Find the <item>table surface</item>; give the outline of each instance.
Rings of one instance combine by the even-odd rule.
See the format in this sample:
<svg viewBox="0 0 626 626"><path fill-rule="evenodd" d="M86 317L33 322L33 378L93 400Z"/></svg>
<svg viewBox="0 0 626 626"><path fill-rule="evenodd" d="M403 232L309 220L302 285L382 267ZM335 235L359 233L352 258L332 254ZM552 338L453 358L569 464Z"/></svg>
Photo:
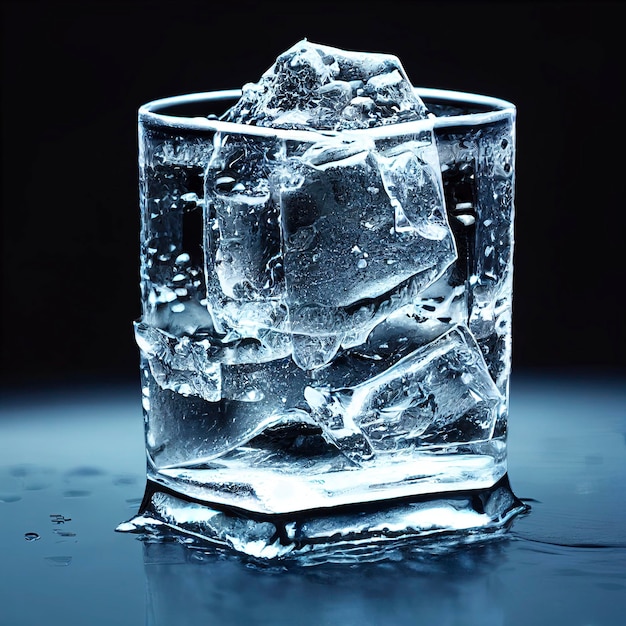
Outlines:
<svg viewBox="0 0 626 626"><path fill-rule="evenodd" d="M192 551L178 544L145 544L133 536L114 532L115 525L133 516L143 495L145 468L139 388L109 387L30 393L2 392L0 411L0 626L76 625L157 626L256 624L325 625L514 625L621 626L626 609L626 386L623 379L539 376L512 378L509 430L509 474L514 492L532 505L531 514L518 518L505 538L438 557L424 557L392 563L323 566L295 569L253 567L233 557Z"/></svg>

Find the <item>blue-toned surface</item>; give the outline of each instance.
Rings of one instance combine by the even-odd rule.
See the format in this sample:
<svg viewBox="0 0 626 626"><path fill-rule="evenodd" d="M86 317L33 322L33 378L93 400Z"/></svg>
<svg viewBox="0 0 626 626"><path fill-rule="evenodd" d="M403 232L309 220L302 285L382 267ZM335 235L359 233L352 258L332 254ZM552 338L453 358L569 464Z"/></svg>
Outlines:
<svg viewBox="0 0 626 626"><path fill-rule="evenodd" d="M626 609L626 388L622 379L516 378L512 383L509 446L509 474L514 492L533 506L531 514L517 519L506 539L439 557L423 557L397 563L263 570L222 555L193 551L176 544L146 544L112 529L136 512L144 487L143 439L139 389L128 388L32 395L3 393L0 418L0 626L58 625L139 625L236 624L361 625L396 624L495 625L560 624L587 626L622 625Z"/></svg>

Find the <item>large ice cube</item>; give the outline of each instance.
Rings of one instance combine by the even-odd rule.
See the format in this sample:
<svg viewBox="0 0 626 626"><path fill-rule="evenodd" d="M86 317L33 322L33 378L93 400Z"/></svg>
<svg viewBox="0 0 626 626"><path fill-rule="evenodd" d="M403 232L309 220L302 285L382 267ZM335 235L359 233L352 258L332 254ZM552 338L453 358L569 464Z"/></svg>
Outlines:
<svg viewBox="0 0 626 626"><path fill-rule="evenodd" d="M264 177L253 185L248 181L235 184L236 178L221 171L207 176L208 205L215 211L207 224L207 250L211 251L207 280L208 299L214 315L237 328L247 325L274 328L312 335L342 335L375 325L379 311L387 314L408 302L415 294L437 279L456 257L454 242L447 222L435 147L427 130L387 149L379 150L372 140L329 139L313 145L301 155L273 161L271 168L267 163L257 165ZM284 326L288 306L290 327Z"/></svg>
<svg viewBox="0 0 626 626"><path fill-rule="evenodd" d="M354 146L355 152L338 160L325 161L317 145L298 159L289 159L284 166L299 174L300 183L294 188L283 186L280 193L284 241L284 254L288 303L291 308L312 303L337 307L347 307L363 299L374 298L389 291L409 277L428 267L439 265L442 271L454 259L454 246L442 207L440 188L435 173L418 155L419 148L409 146L396 157L377 153L374 147L359 142Z"/></svg>
<svg viewBox="0 0 626 626"><path fill-rule="evenodd" d="M206 174L205 220L207 261L207 300L215 328L224 334L232 330L243 336L256 337L259 329L266 328L293 334L293 358L302 369L313 370L329 362L340 347L361 344L375 325L438 278L456 258L456 249L446 215L437 149L423 104L415 94L396 57L345 52L303 41L284 53L256 85L245 86L242 98L224 117L229 121L251 125L328 131L322 140L291 142L247 134L216 134L212 156ZM421 128L390 139L365 137L359 129L415 120L423 121Z"/></svg>
<svg viewBox="0 0 626 626"><path fill-rule="evenodd" d="M279 128L303 128L323 130L339 130L371 127L425 118L426 107L415 93L398 58L387 54L350 52L302 40L279 56L274 64L262 77L258 83L244 85L242 99L224 116L227 121Z"/></svg>
<svg viewBox="0 0 626 626"><path fill-rule="evenodd" d="M280 191L286 295L292 331L308 335L345 334L371 324L375 316L376 300L390 296L396 288L413 277L410 293L415 294L439 277L456 257L456 250L446 218L436 152L429 133L425 132L381 152L374 143L361 139L348 145L345 140L331 140L315 144L300 157L286 159L281 167L289 172L288 181L298 181L281 185ZM386 315L409 301L400 295L386 306Z"/></svg>
<svg viewBox="0 0 626 626"><path fill-rule="evenodd" d="M358 463L378 453L396 452L417 445L423 448L440 444L472 442L490 439L503 399L491 378L480 350L468 329L463 326L455 326L445 334L404 357L385 371L353 387L335 388L309 386L305 391L305 397L328 438L341 447L344 453Z"/></svg>

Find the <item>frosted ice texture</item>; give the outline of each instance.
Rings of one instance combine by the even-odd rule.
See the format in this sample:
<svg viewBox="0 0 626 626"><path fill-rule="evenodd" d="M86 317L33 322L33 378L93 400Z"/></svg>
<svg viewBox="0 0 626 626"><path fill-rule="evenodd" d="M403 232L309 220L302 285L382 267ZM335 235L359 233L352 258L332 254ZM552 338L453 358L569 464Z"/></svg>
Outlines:
<svg viewBox="0 0 626 626"><path fill-rule="evenodd" d="M313 43L303 40L279 56L274 64L261 78L259 82L244 85L241 100L225 114L225 120L239 123L293 129L343 130L372 127L426 118L426 107L416 95L399 60L393 55L345 51Z"/></svg>
<svg viewBox="0 0 626 626"><path fill-rule="evenodd" d="M228 487L228 468L250 463L260 472L277 471L327 480L329 494L337 471L383 466L386 458L416 463L421 454L454 454L461 445L466 456L496 449L482 444L505 434L510 338L513 131L510 119L475 132L433 129L433 123L396 57L346 52L304 41L282 54L257 84L245 85L241 100L222 117L236 124L312 132L296 140L242 133L216 133L212 136L176 137L152 127L141 130L142 260L143 318L134 328L142 354L147 449L154 468L201 468L220 473L220 489L239 494L244 487ZM375 138L363 130L411 121L421 122L389 138ZM501 475L499 462L476 479L486 481ZM280 494L271 494L264 504L269 511ZM462 483L470 472L458 472L454 480ZM412 475L394 470L400 482ZM439 475L432 488L447 480Z"/></svg>

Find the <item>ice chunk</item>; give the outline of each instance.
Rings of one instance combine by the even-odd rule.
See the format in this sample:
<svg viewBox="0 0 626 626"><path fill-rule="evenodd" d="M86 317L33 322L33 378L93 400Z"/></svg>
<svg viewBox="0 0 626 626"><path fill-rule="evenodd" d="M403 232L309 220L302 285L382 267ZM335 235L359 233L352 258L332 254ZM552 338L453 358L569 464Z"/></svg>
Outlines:
<svg viewBox="0 0 626 626"><path fill-rule="evenodd" d="M209 334L178 337L142 322L135 323L135 337L143 355L147 360L152 374L161 388L175 391L186 396L196 396L211 402L219 401L222 397L222 365L234 365L250 363L263 363L283 358L289 355L291 350L291 339L284 334L266 331L259 334L258 338L248 338L234 337L221 338Z"/></svg>
<svg viewBox="0 0 626 626"><path fill-rule="evenodd" d="M216 361L209 361L206 357L209 342L192 341L188 336L177 338L143 323L135 324L136 338L143 357L147 359L152 375L161 388L170 390L185 396L191 395L200 397L208 401L215 402L221 398L221 364Z"/></svg>
<svg viewBox="0 0 626 626"><path fill-rule="evenodd" d="M303 41L284 53L256 85L247 85L240 101L224 116L228 121L252 125L327 131L325 138L315 135L310 141L285 141L263 136L217 133L205 180L205 234L207 300L215 328L224 335L231 331L246 337L257 337L260 328L293 334L293 360L304 370L319 368L332 360L340 346L358 345L378 323L440 277L456 258L456 248L446 216L439 162L432 127L397 58L389 56L346 52ZM420 127L391 138L373 138L357 132L364 128L420 120Z"/></svg>
<svg viewBox="0 0 626 626"><path fill-rule="evenodd" d="M194 396L188 396L159 388L153 376L148 375L146 388L149 395L149 406L145 409L148 417L146 436L147 449L153 462L162 468L208 465L241 447L246 446L259 435L272 428L307 424L309 428L315 427L314 420L308 412L293 408L276 410L281 398L254 393L252 389L246 394L242 388L232 388L231 391L237 391L236 398L224 403L212 403ZM300 371L290 359L283 364L291 364L294 371ZM230 366L232 368L242 368L247 366ZM224 489L228 489L228 485L220 485ZM229 366L221 367L228 372Z"/></svg>
<svg viewBox="0 0 626 626"><path fill-rule="evenodd" d="M252 317L260 317L256 322L257 326L275 325L276 320L266 320L267 316L280 317L279 304L267 305L280 299L284 286L282 262L279 208L270 190L269 177L279 149L275 141L262 138L240 136L236 138L217 134L216 146L205 177L205 193L208 205L205 212L205 248L207 252L207 293L210 307L219 328L221 322L216 319L216 312L220 312L229 300L237 302L263 302L267 304ZM249 316L232 311L234 325Z"/></svg>
<svg viewBox="0 0 626 626"><path fill-rule="evenodd" d="M292 337L292 357L295 363L304 370L312 370L320 367L330 362L335 356L339 350L341 341L339 335L310 336L294 334Z"/></svg>
<svg viewBox="0 0 626 626"><path fill-rule="evenodd" d="M149 416L146 438L151 456L155 462L165 465L188 463L189 456L186 451L189 442L194 442L193 465L205 463L248 443L269 428L291 424L317 425L310 413L297 408L299 404L307 407L302 397L307 375L288 355L278 359L278 351L260 343L244 340L223 346L214 338L175 337L139 322L136 326L137 341L141 349L144 374L144 408ZM288 336L280 335L287 342Z"/></svg>
<svg viewBox="0 0 626 626"><path fill-rule="evenodd" d="M378 299L388 300L386 314L407 303L398 288L411 278L410 294L414 295L438 278L456 257L456 250L446 217L436 151L429 132L380 152L375 145L364 140L355 141L349 145L344 141L332 140L315 144L300 157L286 159L281 167L290 173L289 180L298 180L296 185L283 184L280 189L286 300L293 332L312 335L350 333L365 326L371 328ZM312 311L321 312L326 318L322 324ZM399 297L391 298L395 290ZM334 323L326 323L333 316Z"/></svg>
<svg viewBox="0 0 626 626"><path fill-rule="evenodd" d="M403 358L428 344L449 331L455 324L446 323L425 315L426 311L420 303L416 302L405 306L389 315L371 331L366 340L358 345L348 348L343 347L330 364L315 372L316 385L331 388L339 388L354 387L373 377L378 375Z"/></svg>
<svg viewBox="0 0 626 626"><path fill-rule="evenodd" d="M393 55L352 52L312 43L303 40L279 56L274 64L262 77L258 83L245 85L241 100L226 114L225 119L234 122L279 128L312 128L320 130L339 130L372 127L426 118L426 108L414 91L399 60Z"/></svg>
<svg viewBox="0 0 626 626"><path fill-rule="evenodd" d="M340 446L345 454L356 461L366 460L377 453L395 452L416 445L427 447L431 445L469 442L489 439L503 401L502 396L492 381L479 348L467 328L463 326L455 326L445 334L404 357L385 371L355 386L338 389L311 386L305 390L305 397L327 436Z"/></svg>

